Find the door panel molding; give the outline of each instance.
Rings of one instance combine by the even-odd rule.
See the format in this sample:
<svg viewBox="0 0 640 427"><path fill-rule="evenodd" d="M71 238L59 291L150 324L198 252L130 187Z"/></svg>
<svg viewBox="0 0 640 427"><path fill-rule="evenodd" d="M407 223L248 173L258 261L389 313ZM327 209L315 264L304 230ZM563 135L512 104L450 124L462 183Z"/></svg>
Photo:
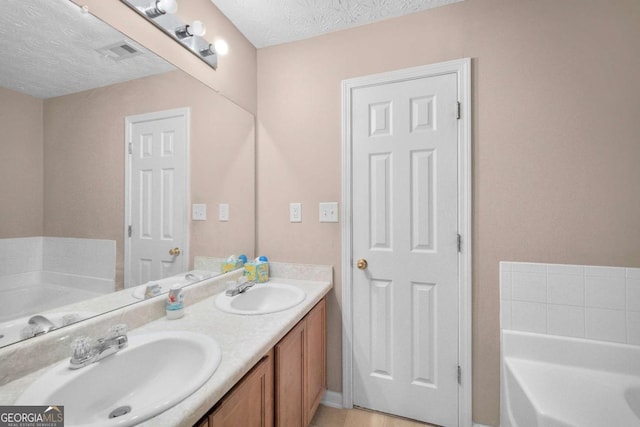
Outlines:
<svg viewBox="0 0 640 427"><path fill-rule="evenodd" d="M353 304L352 294L354 261L353 256L352 225L352 137L351 120L353 90L362 87L379 85L447 74L455 74L457 79L458 101L461 105L458 123L458 231L462 240L461 250L458 255L459 319L459 342L458 361L461 371L458 399L459 417L459 426L472 426L472 245L472 240L471 131L471 58L457 60L366 76L342 81L342 257L342 332L343 354L343 407L348 408L353 407ZM430 124L427 113L423 118L418 112L429 112L427 100L416 100L416 131ZM375 131L382 131L379 126L375 126Z"/></svg>
<svg viewBox="0 0 640 427"><path fill-rule="evenodd" d="M185 126L185 156L184 160L185 180L185 201L182 227L185 233L184 243L180 255L186 263L186 270L189 264L190 232L190 212L189 207L191 206L190 191L190 120L191 111L189 107L179 108L127 116L125 118L125 142L124 146L125 164L125 205L124 228L124 288L131 287L131 239L129 235L129 226L132 222L132 190L131 186L132 178L132 159L130 154L134 125L138 123L167 119L178 117L183 118ZM172 137L162 141L162 151L167 152L175 150ZM162 230L171 232L174 230Z"/></svg>

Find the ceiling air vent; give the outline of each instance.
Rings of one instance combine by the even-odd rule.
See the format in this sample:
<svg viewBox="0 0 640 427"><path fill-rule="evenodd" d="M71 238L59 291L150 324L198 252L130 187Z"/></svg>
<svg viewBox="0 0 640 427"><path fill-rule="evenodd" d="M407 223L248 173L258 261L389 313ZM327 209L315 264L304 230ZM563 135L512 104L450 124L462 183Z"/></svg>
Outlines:
<svg viewBox="0 0 640 427"><path fill-rule="evenodd" d="M97 49L98 52L103 55L111 58L116 61L125 60L143 53L139 48L135 46L129 41L124 40L119 42Z"/></svg>

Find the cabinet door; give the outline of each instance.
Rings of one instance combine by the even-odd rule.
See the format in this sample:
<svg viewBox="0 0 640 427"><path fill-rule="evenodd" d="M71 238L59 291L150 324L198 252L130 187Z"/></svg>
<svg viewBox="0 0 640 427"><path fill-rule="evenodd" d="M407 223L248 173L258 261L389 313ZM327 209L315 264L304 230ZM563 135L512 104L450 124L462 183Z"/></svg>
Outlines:
<svg viewBox="0 0 640 427"><path fill-rule="evenodd" d="M266 355L231 391L209 417L209 427L215 427L273 427L273 351Z"/></svg>
<svg viewBox="0 0 640 427"><path fill-rule="evenodd" d="M305 330L304 319L288 333L275 347L275 379L276 389L275 396L276 408L275 412L276 426L283 427L300 427L304 425L305 415L303 402L304 386L303 378L305 370L304 362Z"/></svg>
<svg viewBox="0 0 640 427"><path fill-rule="evenodd" d="M324 298L311 310L305 318L305 391L304 395L305 413L305 426L309 425L325 392L326 386L326 304Z"/></svg>

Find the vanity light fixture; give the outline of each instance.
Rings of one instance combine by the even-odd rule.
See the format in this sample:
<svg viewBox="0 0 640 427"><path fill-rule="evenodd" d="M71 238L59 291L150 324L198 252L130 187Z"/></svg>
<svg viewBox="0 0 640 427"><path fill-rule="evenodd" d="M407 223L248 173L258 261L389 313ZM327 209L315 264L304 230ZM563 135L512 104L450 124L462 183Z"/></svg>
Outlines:
<svg viewBox="0 0 640 427"><path fill-rule="evenodd" d="M214 69L217 69L217 61L218 55L217 46L213 45L208 41L203 38L206 31L204 24L200 21L194 21L190 24L186 24L179 19L175 13L177 10L177 0L120 0L125 4L191 52Z"/></svg>
<svg viewBox="0 0 640 427"><path fill-rule="evenodd" d="M196 20L191 23L191 24L180 27L175 30L176 36L180 39L196 36L200 36L201 37L205 35L206 31L204 24L200 21Z"/></svg>
<svg viewBox="0 0 640 427"><path fill-rule="evenodd" d="M167 13L173 14L177 12L177 0L152 0L152 3L143 11L147 17L152 19Z"/></svg>
<svg viewBox="0 0 640 427"><path fill-rule="evenodd" d="M199 53L201 56L206 57L213 55L216 55L216 51L214 46L211 44L209 44L206 48L201 50Z"/></svg>

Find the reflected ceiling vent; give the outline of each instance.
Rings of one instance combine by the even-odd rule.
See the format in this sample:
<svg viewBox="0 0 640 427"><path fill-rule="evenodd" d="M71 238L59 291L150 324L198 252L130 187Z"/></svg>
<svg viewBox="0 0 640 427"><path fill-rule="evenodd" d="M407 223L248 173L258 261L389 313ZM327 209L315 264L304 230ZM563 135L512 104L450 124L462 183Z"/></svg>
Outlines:
<svg viewBox="0 0 640 427"><path fill-rule="evenodd" d="M96 49L101 55L108 57L116 61L124 60L139 55L143 53L139 48L135 46L129 41L124 40L119 42L106 46L102 48Z"/></svg>

